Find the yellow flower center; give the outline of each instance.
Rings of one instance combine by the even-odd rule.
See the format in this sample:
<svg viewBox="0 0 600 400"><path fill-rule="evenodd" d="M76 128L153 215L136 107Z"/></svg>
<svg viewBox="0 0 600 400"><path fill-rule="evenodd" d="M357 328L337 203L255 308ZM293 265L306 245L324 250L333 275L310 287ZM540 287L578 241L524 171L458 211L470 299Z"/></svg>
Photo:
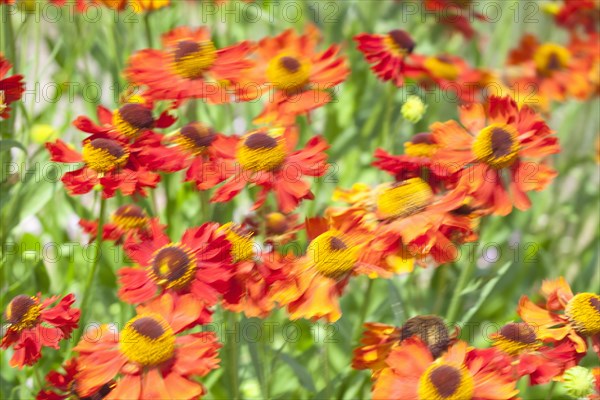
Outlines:
<svg viewBox="0 0 600 400"><path fill-rule="evenodd" d="M248 134L243 141L239 144L236 152L236 156L240 164L244 169L254 171L271 171L277 169L284 161L286 156L285 141L283 137L276 132L271 133L267 132L261 132L257 132Z"/></svg>
<svg viewBox="0 0 600 400"><path fill-rule="evenodd" d="M500 169L509 167L517 160L519 148L518 133L515 127L510 125L498 124L493 124L481 130L474 141L472 150L476 157L479 161L487 164L494 169Z"/></svg>
<svg viewBox="0 0 600 400"><path fill-rule="evenodd" d="M565 312L570 321L574 326L576 331L583 335L590 336L600 334L600 296L593 293L579 293L572 298L568 303L566 307Z"/></svg>
<svg viewBox="0 0 600 400"><path fill-rule="evenodd" d="M450 342L448 330L445 323L440 317L431 315L424 315L411 318L402 326L401 335L401 341L416 335L426 343L434 358L438 358L443 353L447 350Z"/></svg>
<svg viewBox="0 0 600 400"><path fill-rule="evenodd" d="M287 218L284 214L277 212L272 212L266 215L266 222L267 232L270 234L280 235L286 232L288 228Z"/></svg>
<svg viewBox="0 0 600 400"><path fill-rule="evenodd" d="M386 35L384 39L384 43L390 51L398 55L404 55L412 53L415 46L415 43L411 37L406 31L400 30L392 30Z"/></svg>
<svg viewBox="0 0 600 400"><path fill-rule="evenodd" d="M474 390L474 385L473 378L465 367L452 365L447 363L434 363L424 372L420 379L418 390L418 395L420 400L471 400Z"/></svg>
<svg viewBox="0 0 600 400"><path fill-rule="evenodd" d="M509 323L502 327L493 337L493 345L500 349L502 351L512 356L516 356L525 351L533 351L541 346L541 342L538 340L534 330L526 323L522 322L518 323Z"/></svg>
<svg viewBox="0 0 600 400"><path fill-rule="evenodd" d="M349 244L345 238L343 233L335 230L329 230L315 238L308 247L307 251L307 255L319 273L327 277L334 278L339 278L353 269L358 259L358 248Z"/></svg>
<svg viewBox="0 0 600 400"><path fill-rule="evenodd" d="M173 57L174 61L173 68L176 73L188 79L194 79L201 78L205 72L212 67L217 57L217 51L213 42L209 40L199 42L189 41L182 41L178 42L176 47L173 52Z"/></svg>
<svg viewBox="0 0 600 400"><path fill-rule="evenodd" d="M567 67L571 56L569 50L562 46L552 43L547 43L539 46L536 50L533 56L534 62L539 73L543 75L550 75L556 71L561 70Z"/></svg>
<svg viewBox="0 0 600 400"><path fill-rule="evenodd" d="M135 103L128 103L113 112L112 121L113 124L120 133L130 138L134 137L141 131L152 129L154 126L154 120L151 109L141 104Z"/></svg>
<svg viewBox="0 0 600 400"><path fill-rule="evenodd" d="M434 77L447 80L452 81L456 80L460 72L459 67L456 65L449 59L443 56L438 56L436 57L429 57L424 61L424 65Z"/></svg>
<svg viewBox="0 0 600 400"><path fill-rule="evenodd" d="M267 78L272 85L279 89L287 91L294 91L302 88L309 83L311 66L309 61L283 53L275 57L269 63L266 72Z"/></svg>
<svg viewBox="0 0 600 400"><path fill-rule="evenodd" d="M175 141L184 149L195 156L205 153L216 138L216 135L213 129L203 124L196 122L192 122L183 127L176 137Z"/></svg>
<svg viewBox="0 0 600 400"><path fill-rule="evenodd" d="M398 218L407 216L415 213L423 209L429 205L433 198L433 193L431 187L423 179L416 177L385 186L378 194L376 200L376 204L378 213L381 218Z"/></svg>
<svg viewBox="0 0 600 400"><path fill-rule="evenodd" d="M178 243L170 243L155 252L149 267L149 271L154 280L160 285L168 289L180 289L186 287L193 278L197 267L197 262L196 258L189 249Z"/></svg>
<svg viewBox="0 0 600 400"><path fill-rule="evenodd" d="M406 142L404 145L405 154L414 157L425 157L429 158L436 152L439 147L434 143L432 142L430 133L420 133L412 137L411 142Z"/></svg>
<svg viewBox="0 0 600 400"><path fill-rule="evenodd" d="M148 313L132 318L126 325L121 334L119 343L121 352L132 362L139 364L146 367L151 367L165 362L172 358L175 348L175 337L172 329L168 323L161 315L153 313Z"/></svg>
<svg viewBox="0 0 600 400"><path fill-rule="evenodd" d="M241 233L241 229L238 225L231 223L227 223L220 227L218 231L225 233L227 239L231 245L231 253L234 263L251 260L254 255L254 243L250 235Z"/></svg>
<svg viewBox="0 0 600 400"><path fill-rule="evenodd" d="M89 141L83 146L82 156L84 161L88 167L97 172L102 173L108 172L114 169L125 165L129 157L129 151L123 147L116 141L109 139L104 139L100 138Z"/></svg>
<svg viewBox="0 0 600 400"><path fill-rule="evenodd" d="M123 230L141 229L146 227L148 222L148 217L145 211L141 207L131 204L120 206L112 215L111 218L113 223L118 227Z"/></svg>
<svg viewBox="0 0 600 400"><path fill-rule="evenodd" d="M40 307L37 298L24 295L15 296L8 305L5 311L5 319L11 324L10 329L17 331L23 331L21 330L32 328L39 323Z"/></svg>

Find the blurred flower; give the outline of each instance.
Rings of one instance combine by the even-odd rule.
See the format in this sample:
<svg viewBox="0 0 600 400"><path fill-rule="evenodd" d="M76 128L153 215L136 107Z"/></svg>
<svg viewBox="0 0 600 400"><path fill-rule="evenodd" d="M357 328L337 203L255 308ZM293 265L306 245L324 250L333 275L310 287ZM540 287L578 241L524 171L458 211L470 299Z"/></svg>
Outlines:
<svg viewBox="0 0 600 400"><path fill-rule="evenodd" d="M121 399L186 399L197 398L206 392L205 388L193 378L205 375L219 366L218 351L220 346L214 332L201 332L178 335L192 325L202 311L203 306L190 295L180 296L166 294L143 306L137 307L137 315L128 322L120 333L107 325L101 326L98 340L81 340L74 350L79 352L78 367L78 392L83 396L89 396L98 391L110 378L116 381L114 388L110 394L110 398Z"/></svg>
<svg viewBox="0 0 600 400"><path fill-rule="evenodd" d="M598 26L600 23L600 1L596 0L563 0L563 5L555 14L555 20L558 25L566 28L572 31L576 31L581 26L587 33L594 33L598 32Z"/></svg>
<svg viewBox="0 0 600 400"><path fill-rule="evenodd" d="M424 0L425 12L437 12L436 20L449 27L453 30L461 33L465 38L469 39L474 36L475 31L471 25L471 22L476 19L484 22L486 18L483 14L473 11L473 5L480 4L471 0Z"/></svg>
<svg viewBox="0 0 600 400"><path fill-rule="evenodd" d="M303 178L307 176L323 176L328 168L326 151L329 146L321 136L313 136L302 150L295 150L298 136L296 128L262 128L249 132L241 137L219 137L213 144L219 157L221 178L226 182L214 192L211 202L228 202L234 197L247 185L258 185L261 189L252 208L257 209L263 205L269 192L274 192L280 212L288 213L296 209L302 200L314 198L309 185Z"/></svg>
<svg viewBox="0 0 600 400"><path fill-rule="evenodd" d="M247 75L254 64L247 58L253 48L252 44L246 41L227 47L217 49L211 38L208 28L202 27L195 30L187 27L178 27L162 36L164 50L149 49L141 50L130 57L125 73L129 82L146 88L142 95L153 100L174 100L178 103L187 99L206 99L211 103L227 103L232 100L231 95L237 94L241 89L239 84L241 78Z"/></svg>
<svg viewBox="0 0 600 400"><path fill-rule="evenodd" d="M12 367L21 368L26 365L33 365L40 359L42 346L59 349L61 340L70 338L72 331L77 328L80 315L80 310L71 307L75 300L73 293L64 297L54 306L49 306L58 300L60 296L54 296L42 301L40 293L36 296L31 297L24 295L18 295L11 300L6 308L4 316L9 325L2 339L1 346L3 350L12 346L15 351L10 361Z"/></svg>
<svg viewBox="0 0 600 400"><path fill-rule="evenodd" d="M54 127L50 125L46 124L36 124L31 127L30 135L31 139L36 143L41 144L54 140L58 137L58 131L54 129Z"/></svg>
<svg viewBox="0 0 600 400"><path fill-rule="evenodd" d="M593 393L595 381L592 371L580 366L574 366L566 371L563 376L564 386L568 395L577 398L587 397Z"/></svg>
<svg viewBox="0 0 600 400"><path fill-rule="evenodd" d="M11 109L10 104L21 99L20 98L25 90L25 83L22 75L18 75L6 76L8 72L12 67L12 65L0 52L0 120L9 118Z"/></svg>
<svg viewBox="0 0 600 400"><path fill-rule="evenodd" d="M586 336L591 338L596 352L600 354L600 295L591 293L579 293L574 296L569 285L562 277L555 280L544 280L540 291L545 300L545 304L536 305L526 296L521 297L517 311L523 321L537 328L537 336L543 340L560 341L564 339L570 340L574 345L578 354L587 352Z"/></svg>
<svg viewBox="0 0 600 400"><path fill-rule="evenodd" d="M510 374L510 360L496 349L475 349L468 347L467 343L460 341L451 346L440 358L435 359L424 342L419 337L413 337L406 340L399 346L392 350L386 360L387 367L382 370L373 386L373 399L400 399L407 400L430 399L440 400L445 399L510 399L518 394L515 381Z"/></svg>
<svg viewBox="0 0 600 400"><path fill-rule="evenodd" d="M526 193L532 190L540 191L546 187L557 174L554 170L539 160L560 151L558 140L542 118L527 106L519 107L511 97L498 97L492 96L488 105L474 104L462 106L459 115L462 125L454 121L433 124L431 128L433 139L440 147L432 158L442 167L454 172L460 171L461 175L456 190L473 197L473 206L489 210L493 214L506 215L512 210L513 204L520 210L528 209L531 205Z"/></svg>
<svg viewBox="0 0 600 400"><path fill-rule="evenodd" d="M69 400L75 398L85 400L102 400L111 392L115 385L114 381L110 381L101 386L98 390L87 397L83 397L78 393L76 373L77 375L77 359L73 358L63 363L64 375L56 371L51 371L46 377L47 386L36 395L36 400Z"/></svg>
<svg viewBox="0 0 600 400"><path fill-rule="evenodd" d="M407 98L406 102L402 105L401 109L401 113L403 118L414 124L415 124L421 120L427 109L427 105L424 104L420 97L412 95Z"/></svg>
<svg viewBox="0 0 600 400"><path fill-rule="evenodd" d="M413 66L409 63L415 44L408 32L397 29L391 31L387 34L375 34L361 33L353 38L358 44L358 50L363 53L372 70L381 80L386 81L392 80L395 85L399 87L403 87L405 73L412 70Z"/></svg>
<svg viewBox="0 0 600 400"><path fill-rule="evenodd" d="M150 240L152 231L150 229L151 219L147 214L144 209L134 204L127 204L120 207L111 214L110 222L104 224L103 229L103 241L113 241L117 244L122 244L128 236L133 236ZM81 219L79 224L86 233L90 234L92 241L96 236L98 222Z"/></svg>

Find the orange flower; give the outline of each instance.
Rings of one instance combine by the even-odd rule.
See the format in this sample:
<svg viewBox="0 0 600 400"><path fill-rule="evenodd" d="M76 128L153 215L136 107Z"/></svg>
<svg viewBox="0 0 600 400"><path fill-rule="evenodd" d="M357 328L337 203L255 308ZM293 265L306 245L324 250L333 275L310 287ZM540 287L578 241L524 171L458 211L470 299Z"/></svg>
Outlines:
<svg viewBox="0 0 600 400"><path fill-rule="evenodd" d="M172 242L166 235L157 221L152 221L150 228L151 232L151 240L139 240L130 236L124 246L126 254L137 264L133 267L125 267L118 271L120 287L119 296L123 301L134 304L143 303L155 297L158 291L175 292L181 294L191 293L207 307L214 305L217 301L219 293L218 289L219 283L227 281L231 275L231 263L230 246L224 234L218 231L218 223L207 223L199 227L187 229L179 242ZM210 320L210 311L205 309L197 317L200 324Z"/></svg>
<svg viewBox="0 0 600 400"><path fill-rule="evenodd" d="M52 371L46 376L47 388L40 390L36 397L36 400L69 400L73 398L83 398L78 392L76 373L77 375L77 359L73 358L64 363L63 368L66 373L62 374L56 371ZM101 400L105 398L115 386L115 382L111 380L100 387L96 392L91 394L88 399Z"/></svg>
<svg viewBox="0 0 600 400"><path fill-rule="evenodd" d="M145 87L144 96L154 100L173 100L180 102L189 99L207 99L210 103L230 103L232 94L237 94L240 90L240 79L248 74L254 63L246 58L254 47L247 41L220 49L216 48L211 38L208 28L202 27L194 30L188 27L179 27L163 35L163 50L147 49L138 52L131 57L125 73L130 82Z"/></svg>
<svg viewBox="0 0 600 400"><path fill-rule="evenodd" d="M218 351L220 346L214 332L202 332L179 335L196 320L203 306L189 294L179 297L166 294L146 305L137 307L137 315L128 322L119 334L114 327L107 325L101 326L100 331L95 333L96 340L84 339L73 349L79 352L78 367L78 392L83 396L88 396L97 391L109 380L114 379L116 383L114 389L104 398L109 399L188 399L197 398L206 392L204 387L192 378L203 376L219 366Z"/></svg>
<svg viewBox="0 0 600 400"><path fill-rule="evenodd" d="M445 354L435 360L426 344L416 336L404 341L401 346L393 348L386 360L387 367L382 370L373 387L373 399L396 399L411 400L426 399L430 400L459 399L475 399L479 400L510 399L517 395L516 382L510 375L510 359L493 348L484 350L469 348L467 343L460 341L451 346Z"/></svg>
<svg viewBox="0 0 600 400"><path fill-rule="evenodd" d="M583 354L578 354L573 343L569 341L564 341L553 343L545 343L538 337L535 327L523 322L505 324L498 332L491 335L492 345L513 358L514 373L518 378L529 375L531 385L544 384L563 374L565 370L577 365Z"/></svg>
<svg viewBox="0 0 600 400"><path fill-rule="evenodd" d="M460 32L464 37L468 39L472 38L475 33L475 31L471 25L471 20L473 16L477 19L482 21L486 20L485 16L477 12L472 13L472 0L462 0L458 1L454 0L424 0L424 5L427 10L437 12L436 20L456 31Z"/></svg>
<svg viewBox="0 0 600 400"><path fill-rule="evenodd" d="M526 296L521 297L517 311L523 321L535 328L537 336L542 340L560 341L564 339L572 342L578 354L587 352L586 336L591 338L596 351L600 354L600 295L592 293L579 293L574 296L569 285L562 277L555 280L544 280L540 291L545 300L545 304L536 305Z"/></svg>
<svg viewBox="0 0 600 400"><path fill-rule="evenodd" d="M18 295L11 300L5 311L5 319L9 324L2 338L1 348L6 349L12 346L15 351L10 361L10 366L21 368L26 365L33 365L40 359L42 346L60 349L60 340L70 338L72 331L77 328L80 315L80 310L71 307L75 300L75 296L70 294L61 299L54 307L49 306L58 300L60 296L54 296L40 302L41 294L35 296Z"/></svg>
<svg viewBox="0 0 600 400"><path fill-rule="evenodd" d="M297 233L304 228L304 223L299 221L300 215L296 214L285 214L276 211L268 212L263 216L258 214L250 215L244 220L244 224L248 226L255 233L259 232L264 228L265 239L265 243L277 247L288 243L296 239Z"/></svg>
<svg viewBox="0 0 600 400"><path fill-rule="evenodd" d="M25 83L22 75L14 75L6 77L8 71L12 68L12 64L0 53L0 119L5 119L9 118L11 109L9 105L14 102L19 100L25 90Z"/></svg>
<svg viewBox="0 0 600 400"><path fill-rule="evenodd" d="M308 25L304 35L298 35L290 28L274 38L268 37L263 39L258 43L257 52L258 58L253 78L248 78L249 83L246 87L245 97L251 99L266 94L268 98L267 103L262 113L255 119L255 123L275 123L283 125L290 125L294 123L296 116L303 115L332 101L333 97L332 90L346 79L350 72L345 59L338 55L340 49L338 45L333 45L322 52L318 52L316 48L320 40L320 33L314 25Z"/></svg>
<svg viewBox="0 0 600 400"><path fill-rule="evenodd" d="M380 372L387 367L386 360L392 350L401 345L402 341L415 336L419 337L428 347L434 358L441 356L455 340L457 332L450 337L447 327L442 319L433 315L423 315L408 319L401 328L378 323L364 323L366 329L361 340L361 346L355 349L352 364L353 369L370 369L372 373L372 378L376 379Z"/></svg>
<svg viewBox="0 0 600 400"><path fill-rule="evenodd" d="M408 62L411 58L415 43L409 34L405 31L397 29L385 34L375 34L361 33L353 38L358 44L358 50L364 54L367 61L371 66L372 71L383 81L387 81L391 80L396 86L401 87L404 85L404 77L407 72L413 71L415 67Z"/></svg>
<svg viewBox="0 0 600 400"><path fill-rule="evenodd" d="M522 38L518 48L511 51L507 62L509 69L508 79L511 86L517 88L528 95L533 87L536 92L535 98L529 103L538 102L541 109L547 112L551 101L565 101L568 96L583 100L598 95L598 66L600 58L600 51L597 45L599 36L593 35L586 40L582 40L574 35L567 47L556 43L539 43L535 36L527 34Z"/></svg>
<svg viewBox="0 0 600 400"><path fill-rule="evenodd" d="M351 275L380 272L377 268L364 260L362 252L366 247L371 239L371 235L358 218L344 216L325 219L313 219L306 222L307 235L311 240L304 256L291 262L286 268L288 272L284 278L273 283L272 298L281 305L287 307L291 319L305 318L314 320L325 318L330 322L336 321L341 315L339 304L339 299Z"/></svg>
<svg viewBox="0 0 600 400"><path fill-rule="evenodd" d="M564 3L555 16L555 20L558 25L566 28L575 32L580 25L588 33L594 33L598 32L598 26L600 22L600 1L596 0L563 0Z"/></svg>
<svg viewBox="0 0 600 400"><path fill-rule="evenodd" d="M269 192L274 192L280 212L288 213L296 209L302 200L314 198L309 185L303 178L307 176L323 176L328 168L326 151L329 146L322 137L316 136L310 139L304 149L294 151L297 143L297 132L295 128L262 128L249 132L241 137L220 137L213 143L219 158L218 180L225 180L224 184L216 190L211 200L213 202L227 202L237 195L247 185L258 185L261 189L252 209L256 209L263 205ZM215 178L205 177L213 182Z"/></svg>
<svg viewBox="0 0 600 400"><path fill-rule="evenodd" d="M111 216L111 222L104 224L103 229L103 241L113 241L117 244L122 244L129 235L136 237L138 236L147 240L151 239L150 223L151 219L147 214L144 209L134 204L126 204L115 210ZM95 239L97 232L97 227L98 223L96 220L92 221L81 219L79 223L83 230L91 236L91 240Z"/></svg>
<svg viewBox="0 0 600 400"><path fill-rule="evenodd" d="M542 118L527 106L519 107L512 98L492 96L488 105L474 104L462 106L460 110L461 125L455 121L433 124L431 128L434 140L440 147L433 156L434 161L451 172L461 171L457 190L473 197L473 205L499 215L507 215L512 209L513 203L520 210L528 209L531 204L525 192L533 190L539 191L544 189L556 175L555 171L547 165L537 161L551 154L559 152L558 140ZM508 189L504 181L505 177L508 184Z"/></svg>

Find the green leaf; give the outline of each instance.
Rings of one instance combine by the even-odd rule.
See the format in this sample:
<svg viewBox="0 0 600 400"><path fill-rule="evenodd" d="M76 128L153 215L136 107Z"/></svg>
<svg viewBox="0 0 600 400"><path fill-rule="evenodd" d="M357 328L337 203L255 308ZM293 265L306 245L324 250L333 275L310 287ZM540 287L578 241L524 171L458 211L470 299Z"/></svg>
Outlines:
<svg viewBox="0 0 600 400"><path fill-rule="evenodd" d="M498 282L507 272L512 264L511 262L506 262L497 272L495 276L484 285L476 304L472 306L466 314L462 317L460 324L461 326L466 323L472 318L489 296L494 288Z"/></svg>
<svg viewBox="0 0 600 400"><path fill-rule="evenodd" d="M279 356L281 360L282 360L290 366L295 373L301 385L306 389L312 393L315 393L317 390L311 375L304 366L302 366L297 360L285 353L281 353Z"/></svg>
<svg viewBox="0 0 600 400"><path fill-rule="evenodd" d="M27 150L25 146L21 143L16 140L12 139L2 139L4 140L0 140L0 150L5 151L3 150L7 150L11 148L18 148L22 150L23 152L27 154Z"/></svg>

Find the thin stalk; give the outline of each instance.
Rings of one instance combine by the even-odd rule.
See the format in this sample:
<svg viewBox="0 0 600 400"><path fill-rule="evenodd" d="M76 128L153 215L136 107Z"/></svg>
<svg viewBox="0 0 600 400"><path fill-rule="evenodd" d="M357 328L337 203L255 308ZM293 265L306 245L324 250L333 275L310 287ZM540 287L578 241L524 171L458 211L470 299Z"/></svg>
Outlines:
<svg viewBox="0 0 600 400"><path fill-rule="evenodd" d="M470 261L461 270L456 288L455 289L452 296L446 317L446 321L449 323L455 322L456 319L460 310L461 304L462 292L466 286L470 279L475 269L476 261Z"/></svg>
<svg viewBox="0 0 600 400"><path fill-rule="evenodd" d="M149 48L153 48L153 42L152 31L150 22L150 18L151 12L146 12L144 15L143 21L145 32L146 38Z"/></svg>
<svg viewBox="0 0 600 400"><path fill-rule="evenodd" d="M96 234L95 247L95 252L87 278L83 294L81 305L81 309L84 317L80 319L80 325L75 335L73 343L76 343L81 336L85 328L87 317L89 313L88 307L92 297L94 285L98 269L100 256L101 256L101 247L105 221L106 199L102 196L100 204L99 220Z"/></svg>
<svg viewBox="0 0 600 400"><path fill-rule="evenodd" d="M233 337L227 338L228 352L230 360L229 369L230 374L229 375L232 394L232 399L236 400L240 399L239 386L239 357L238 350L240 346L236 341L238 334L238 325L237 314L233 312L227 312L229 322L233 327L227 330L227 334L233 334Z"/></svg>
<svg viewBox="0 0 600 400"><path fill-rule="evenodd" d="M359 314L359 322L356 328L355 327L355 332L354 336L357 341L362 331L361 327L364 324L370 301L370 299L373 289L373 285L374 279L369 279L367 289L365 294L363 300Z"/></svg>

